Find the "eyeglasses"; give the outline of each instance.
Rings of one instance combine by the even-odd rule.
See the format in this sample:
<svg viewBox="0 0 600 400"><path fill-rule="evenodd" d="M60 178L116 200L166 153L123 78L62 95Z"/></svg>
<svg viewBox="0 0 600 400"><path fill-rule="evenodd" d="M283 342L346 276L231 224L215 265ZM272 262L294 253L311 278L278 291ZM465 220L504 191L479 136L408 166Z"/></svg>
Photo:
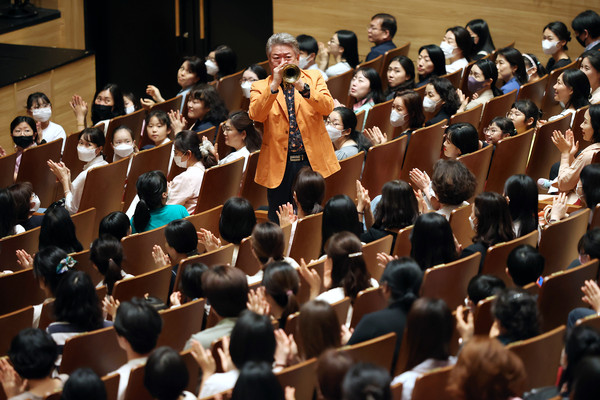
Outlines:
<svg viewBox="0 0 600 400"><path fill-rule="evenodd" d="M501 131L494 128L488 128L490 127L483 129L484 134L489 134L489 135L501 133Z"/></svg>
<svg viewBox="0 0 600 400"><path fill-rule="evenodd" d="M377 31L377 30L381 31L382 29L378 27L369 25L369 26L365 27L367 28L367 31Z"/></svg>
<svg viewBox="0 0 600 400"><path fill-rule="evenodd" d="M258 81L258 79L252 78L244 78L240 79L240 81L241 83L252 82L250 83Z"/></svg>
<svg viewBox="0 0 600 400"><path fill-rule="evenodd" d="M338 123L335 123L328 118L326 121L326 125L330 125L335 127L339 127L342 125Z"/></svg>
<svg viewBox="0 0 600 400"><path fill-rule="evenodd" d="M33 130L29 129L19 130L21 129L17 129L13 131L13 136L32 136L33 134Z"/></svg>

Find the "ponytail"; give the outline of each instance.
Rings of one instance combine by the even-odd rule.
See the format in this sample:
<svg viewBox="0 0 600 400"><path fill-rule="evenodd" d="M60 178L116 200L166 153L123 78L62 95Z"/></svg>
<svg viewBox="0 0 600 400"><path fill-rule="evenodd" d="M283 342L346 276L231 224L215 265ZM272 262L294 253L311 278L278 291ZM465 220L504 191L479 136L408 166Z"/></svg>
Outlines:
<svg viewBox="0 0 600 400"><path fill-rule="evenodd" d="M150 210L144 200L140 199L140 200L136 207L135 212L133 216L133 225L137 233L138 232L144 232L150 220Z"/></svg>
<svg viewBox="0 0 600 400"><path fill-rule="evenodd" d="M121 267L114 262L111 257L108 261L108 267L105 275L104 282L107 287L107 294L111 296L115 283L122 278L122 272Z"/></svg>
<svg viewBox="0 0 600 400"><path fill-rule="evenodd" d="M137 193L140 200L136 207L133 217L133 226L137 232L144 232L150 220L150 211L163 207L163 194L168 190L166 177L161 170L147 172L141 175L136 182Z"/></svg>
<svg viewBox="0 0 600 400"><path fill-rule="evenodd" d="M122 272L121 265L123 258L123 249L120 241L109 235L105 235L93 241L90 251L90 259L99 271L104 277L104 282L107 287L107 293L111 296L115 283L122 278Z"/></svg>
<svg viewBox="0 0 600 400"><path fill-rule="evenodd" d="M300 283L297 271L291 265L284 261L279 261L268 264L264 270L263 279L262 283L265 288L266 293L271 296L276 303L283 308L282 314L280 320L283 326L288 316L299 310L299 304L296 296L298 292Z"/></svg>

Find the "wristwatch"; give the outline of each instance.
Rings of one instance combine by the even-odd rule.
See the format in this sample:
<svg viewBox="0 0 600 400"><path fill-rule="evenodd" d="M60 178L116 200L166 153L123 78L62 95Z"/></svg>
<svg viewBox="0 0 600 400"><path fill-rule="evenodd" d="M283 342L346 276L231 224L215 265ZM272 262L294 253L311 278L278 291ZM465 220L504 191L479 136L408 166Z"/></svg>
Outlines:
<svg viewBox="0 0 600 400"><path fill-rule="evenodd" d="M305 95L310 92L310 87L308 83L305 83L303 88L304 89L300 91L300 94L304 96Z"/></svg>

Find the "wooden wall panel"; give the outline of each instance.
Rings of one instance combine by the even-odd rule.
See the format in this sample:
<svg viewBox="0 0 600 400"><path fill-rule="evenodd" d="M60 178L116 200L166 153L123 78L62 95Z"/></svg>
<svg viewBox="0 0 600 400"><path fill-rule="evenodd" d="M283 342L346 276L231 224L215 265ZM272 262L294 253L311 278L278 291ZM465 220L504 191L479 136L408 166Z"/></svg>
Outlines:
<svg viewBox="0 0 600 400"><path fill-rule="evenodd" d="M411 41L410 57L415 61L419 46L430 44L439 44L447 28L458 25L463 26L471 19L484 18L490 26L495 45L501 47L516 40L516 48L523 52L535 53L545 65L548 57L543 54L541 47L542 28L549 22L557 20L563 21L569 28L574 15L594 6L598 12L598 3L584 0L557 1L553 0L506 0L501 2L494 2L467 0L441 1L437 0L345 0L274 0L274 32L285 31L295 35L303 33L312 35L319 41L326 43L336 30L347 29L354 31L358 35L360 56L362 61L372 45L368 43L366 30L371 16L379 12L387 12L395 16L398 22L398 31L394 39L397 46ZM583 50L573 37L568 50L572 58L578 56Z"/></svg>

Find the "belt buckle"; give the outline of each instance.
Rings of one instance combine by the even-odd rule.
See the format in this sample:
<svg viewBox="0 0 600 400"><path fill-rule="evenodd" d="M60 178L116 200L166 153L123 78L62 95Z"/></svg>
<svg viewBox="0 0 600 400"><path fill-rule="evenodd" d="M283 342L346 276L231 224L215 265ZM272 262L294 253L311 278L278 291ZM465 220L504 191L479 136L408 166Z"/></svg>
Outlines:
<svg viewBox="0 0 600 400"><path fill-rule="evenodd" d="M303 161L304 157L304 155L300 154L296 155L291 155L289 156L289 160L292 162L298 162Z"/></svg>

